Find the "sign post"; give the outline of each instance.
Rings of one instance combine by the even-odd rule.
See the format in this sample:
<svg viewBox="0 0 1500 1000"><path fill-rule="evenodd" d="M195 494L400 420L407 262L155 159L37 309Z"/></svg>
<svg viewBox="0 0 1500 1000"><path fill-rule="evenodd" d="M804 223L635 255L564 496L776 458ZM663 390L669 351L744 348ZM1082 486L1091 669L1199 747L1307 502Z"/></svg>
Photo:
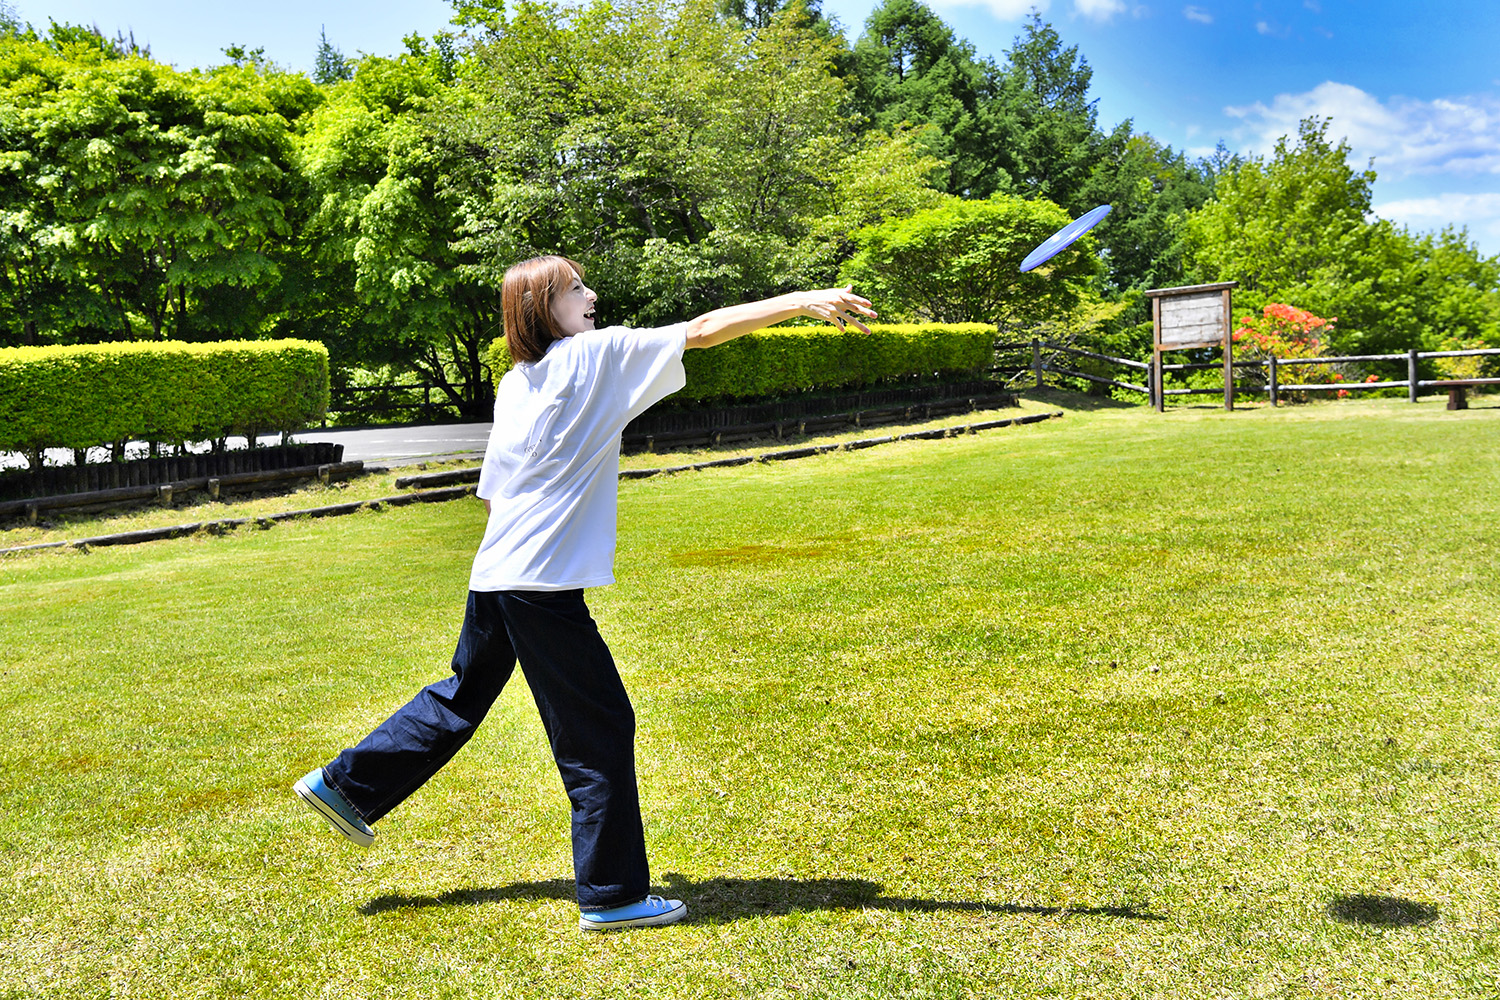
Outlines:
<svg viewBox="0 0 1500 1000"><path fill-rule="evenodd" d="M1163 351L1222 346L1225 383L1224 400L1226 410L1232 410L1234 393L1231 330L1232 303L1231 292L1237 281L1149 290L1145 293L1153 300L1153 319L1152 402L1158 412L1164 411Z"/></svg>

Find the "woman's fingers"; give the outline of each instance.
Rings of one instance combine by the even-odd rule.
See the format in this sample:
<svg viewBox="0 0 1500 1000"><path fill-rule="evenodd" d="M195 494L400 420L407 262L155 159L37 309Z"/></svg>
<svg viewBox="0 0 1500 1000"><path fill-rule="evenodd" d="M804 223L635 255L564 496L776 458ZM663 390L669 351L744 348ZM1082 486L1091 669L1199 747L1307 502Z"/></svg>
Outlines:
<svg viewBox="0 0 1500 1000"><path fill-rule="evenodd" d="M869 301L853 293L851 287L827 289L817 294L814 310L819 317L837 325L843 331L850 322L866 333L872 332L861 320L861 316L875 318L877 314Z"/></svg>

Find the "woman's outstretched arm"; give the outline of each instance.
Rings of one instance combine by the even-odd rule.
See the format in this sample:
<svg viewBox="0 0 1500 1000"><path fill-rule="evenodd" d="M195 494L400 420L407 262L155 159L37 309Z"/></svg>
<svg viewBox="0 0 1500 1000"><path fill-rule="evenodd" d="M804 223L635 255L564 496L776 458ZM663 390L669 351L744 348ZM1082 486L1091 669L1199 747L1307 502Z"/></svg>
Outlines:
<svg viewBox="0 0 1500 1000"><path fill-rule="evenodd" d="M861 318L875 318L876 314L869 301L853 293L850 287L794 292L759 301L713 310L690 321L687 328L686 343L687 348L704 348L716 345L796 316L807 316L827 320L843 329L848 322L866 332L870 331Z"/></svg>

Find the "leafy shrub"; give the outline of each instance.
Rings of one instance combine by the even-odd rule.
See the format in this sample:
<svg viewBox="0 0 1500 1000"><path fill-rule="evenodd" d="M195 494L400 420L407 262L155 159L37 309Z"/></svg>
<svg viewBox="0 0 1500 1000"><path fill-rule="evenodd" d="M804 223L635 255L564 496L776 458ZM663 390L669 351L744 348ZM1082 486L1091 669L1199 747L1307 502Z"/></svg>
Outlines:
<svg viewBox="0 0 1500 1000"><path fill-rule="evenodd" d="M328 353L322 344L294 340L205 343L149 342L0 349L0 450L23 452L35 459L46 448L83 449L137 439L160 443L221 439L231 433L288 432L323 420L329 400Z"/></svg>
<svg viewBox="0 0 1500 1000"><path fill-rule="evenodd" d="M1252 314L1241 317L1232 337L1236 358L1243 360L1263 360L1274 357L1278 360L1278 383L1314 385L1331 384L1359 380L1362 376L1349 364L1295 364L1295 359L1325 356L1324 339L1333 333L1336 317L1323 318L1296 307L1281 303L1270 303L1264 306L1259 317ZM1343 398L1349 393L1341 388L1337 394ZM1376 376L1367 376L1363 381L1377 381Z"/></svg>
<svg viewBox="0 0 1500 1000"><path fill-rule="evenodd" d="M938 207L862 229L853 236L859 250L842 270L840 281L852 284L889 315L939 322L990 322L1009 330L1025 330L1064 317L1087 298L1090 284L1103 270L1092 233L1031 273L1018 270L1027 254L1070 220L1057 204L999 195L984 201L953 199Z"/></svg>
<svg viewBox="0 0 1500 1000"><path fill-rule="evenodd" d="M943 324L874 325L869 335L854 329L840 331L828 325L771 327L706 350L687 351L684 357L688 386L672 399L683 402L759 398L815 389L840 389L911 376L953 376L984 371L992 363L995 328L985 323ZM512 365L502 337L492 344L488 360L497 382Z"/></svg>

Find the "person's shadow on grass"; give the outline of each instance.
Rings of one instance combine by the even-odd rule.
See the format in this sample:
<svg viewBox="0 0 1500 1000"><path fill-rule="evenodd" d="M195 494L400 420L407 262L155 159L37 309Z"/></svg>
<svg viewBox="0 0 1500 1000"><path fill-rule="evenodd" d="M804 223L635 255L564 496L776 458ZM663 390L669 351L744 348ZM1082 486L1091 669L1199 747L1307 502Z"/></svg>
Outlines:
<svg viewBox="0 0 1500 1000"><path fill-rule="evenodd" d="M672 872L664 875L668 893L684 897L690 907L687 922L719 922L821 910L875 909L902 912L956 911L999 915L1102 916L1162 922L1168 918L1134 906L1086 907L926 899L885 895L881 884L858 878L716 878L694 881ZM512 900L559 899L574 900L576 884L570 879L554 879L490 888L457 889L438 896L381 895L359 907L362 913L371 916L394 910L479 905Z"/></svg>

